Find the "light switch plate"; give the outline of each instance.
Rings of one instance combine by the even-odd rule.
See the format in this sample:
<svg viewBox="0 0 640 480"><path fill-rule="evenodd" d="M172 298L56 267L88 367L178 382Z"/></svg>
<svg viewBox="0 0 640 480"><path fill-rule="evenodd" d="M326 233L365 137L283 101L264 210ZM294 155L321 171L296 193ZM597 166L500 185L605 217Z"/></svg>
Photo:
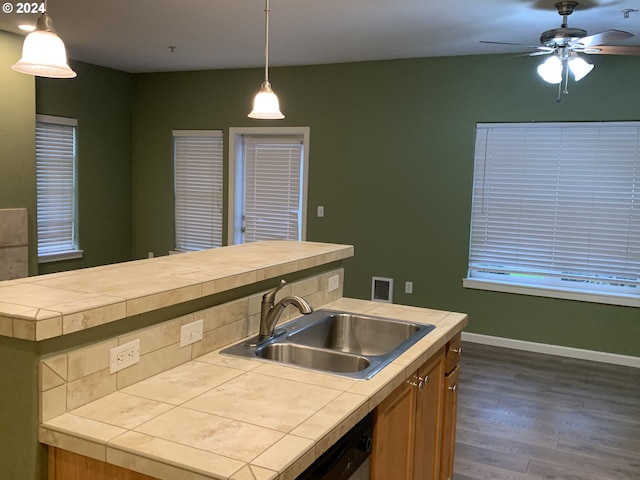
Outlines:
<svg viewBox="0 0 640 480"><path fill-rule="evenodd" d="M338 289L339 287L339 282L340 278L339 275L335 275L331 277L330 277L328 281L328 287L326 291L331 292Z"/></svg>
<svg viewBox="0 0 640 480"><path fill-rule="evenodd" d="M186 346L203 339L203 319L199 319L199 320L192 322L181 327L180 348Z"/></svg>

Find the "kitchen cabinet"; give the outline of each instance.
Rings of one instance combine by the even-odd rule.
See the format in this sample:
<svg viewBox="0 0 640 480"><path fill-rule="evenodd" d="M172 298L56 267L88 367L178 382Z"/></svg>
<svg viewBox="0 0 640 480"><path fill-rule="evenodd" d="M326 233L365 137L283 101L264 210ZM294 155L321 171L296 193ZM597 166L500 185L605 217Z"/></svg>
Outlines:
<svg viewBox="0 0 640 480"><path fill-rule="evenodd" d="M442 442L440 468L440 480L452 480L453 476L453 466L455 443L456 420L458 393L459 366L462 349L461 344L461 334L459 333L446 345L445 362L445 374L443 396L443 419Z"/></svg>
<svg viewBox="0 0 640 480"><path fill-rule="evenodd" d="M432 357L391 394L377 407L374 419L373 446L371 464L371 480L440 480L441 451L443 438L445 363L445 347Z"/></svg>
<svg viewBox="0 0 640 480"><path fill-rule="evenodd" d="M48 480L158 480L157 478L146 475L130 470L65 450L49 446L49 470Z"/></svg>

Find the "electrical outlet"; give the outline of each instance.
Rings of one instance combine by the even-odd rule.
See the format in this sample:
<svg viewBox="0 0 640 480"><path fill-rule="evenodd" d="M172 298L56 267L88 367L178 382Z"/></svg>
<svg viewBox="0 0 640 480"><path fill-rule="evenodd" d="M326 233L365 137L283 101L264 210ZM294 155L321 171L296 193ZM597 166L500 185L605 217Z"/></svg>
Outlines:
<svg viewBox="0 0 640 480"><path fill-rule="evenodd" d="M203 319L199 319L199 320L192 322L181 327L180 348L186 346L196 342L203 339Z"/></svg>
<svg viewBox="0 0 640 480"><path fill-rule="evenodd" d="M328 281L328 287L327 291L330 292L338 289L339 287L339 283L340 279L339 275L335 275L331 277L330 277Z"/></svg>
<svg viewBox="0 0 640 480"><path fill-rule="evenodd" d="M413 282L409 281L406 281L405 284L405 293L408 294L412 294L413 292Z"/></svg>
<svg viewBox="0 0 640 480"><path fill-rule="evenodd" d="M110 369L110 373L114 373L139 362L140 360L140 340L137 339L114 348L110 349L110 359L109 363Z"/></svg>

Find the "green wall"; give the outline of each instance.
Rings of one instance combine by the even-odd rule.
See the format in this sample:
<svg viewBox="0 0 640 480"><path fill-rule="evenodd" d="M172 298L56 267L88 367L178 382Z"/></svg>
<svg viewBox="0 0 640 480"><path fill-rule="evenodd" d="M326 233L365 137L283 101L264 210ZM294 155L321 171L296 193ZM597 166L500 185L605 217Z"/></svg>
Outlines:
<svg viewBox="0 0 640 480"><path fill-rule="evenodd" d="M4 66L0 70L0 208L27 208L28 212L29 244L33 245L36 241L36 205L35 156L35 132L34 128L35 116L35 82L33 77L15 72L8 67L20 59L23 38L0 30L0 65ZM37 250L29 249L29 270L31 274L37 273Z"/></svg>
<svg viewBox="0 0 640 480"><path fill-rule="evenodd" d="M640 116L640 93L636 86L640 73L640 59L632 57L589 57L597 66L583 82L570 84L570 93L556 103L557 87L546 84L535 74L536 58L502 55L433 58L270 69L270 78L287 119L265 122L247 119L251 100L261 81L261 70L230 70L136 75L133 116L133 256L143 258L149 250L161 255L173 248L171 129L224 129L233 126L289 125L311 127L308 240L355 244L356 255L346 263L345 295L369 299L372 275L395 278L395 302L470 313L469 332L636 356L640 356L640 318L639 309L464 289L461 280L466 275L475 122L637 120ZM414 281L414 294L403 294L404 281ZM315 218L316 205L325 205L325 218Z"/></svg>
<svg viewBox="0 0 640 480"><path fill-rule="evenodd" d="M77 135L77 170L79 247L84 250L84 258L40 265L39 274L131 260L131 108L133 84L131 75L119 71L71 61L71 66L79 75L73 79L47 79L38 77L36 81L36 103L37 113L76 118L78 122Z"/></svg>

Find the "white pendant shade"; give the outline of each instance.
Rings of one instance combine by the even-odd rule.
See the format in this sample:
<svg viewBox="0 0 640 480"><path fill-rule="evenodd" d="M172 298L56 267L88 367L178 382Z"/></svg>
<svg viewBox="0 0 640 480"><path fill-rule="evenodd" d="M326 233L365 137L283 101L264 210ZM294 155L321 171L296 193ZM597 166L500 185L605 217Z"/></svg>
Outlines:
<svg viewBox="0 0 640 480"><path fill-rule="evenodd" d="M569 67L571 71L574 75L575 80L578 81L585 77L594 67L594 65L588 63L584 60L578 56L570 57L569 63Z"/></svg>
<svg viewBox="0 0 640 480"><path fill-rule="evenodd" d="M538 66L537 71L541 78L546 82L554 84L558 84L562 82L562 71L563 69L561 60L555 55L547 59L545 62Z"/></svg>
<svg viewBox="0 0 640 480"><path fill-rule="evenodd" d="M249 118L260 119L282 119L286 117L281 113L277 96L272 90L269 82L265 81L262 85L260 90L254 100L252 111L248 115Z"/></svg>
<svg viewBox="0 0 640 480"><path fill-rule="evenodd" d="M65 47L62 41L53 30L50 19L46 13L38 18L37 26L36 30L27 35L23 44L22 57L16 64L11 67L14 70L22 73L44 77L59 78L74 78L77 74L68 66Z"/></svg>

